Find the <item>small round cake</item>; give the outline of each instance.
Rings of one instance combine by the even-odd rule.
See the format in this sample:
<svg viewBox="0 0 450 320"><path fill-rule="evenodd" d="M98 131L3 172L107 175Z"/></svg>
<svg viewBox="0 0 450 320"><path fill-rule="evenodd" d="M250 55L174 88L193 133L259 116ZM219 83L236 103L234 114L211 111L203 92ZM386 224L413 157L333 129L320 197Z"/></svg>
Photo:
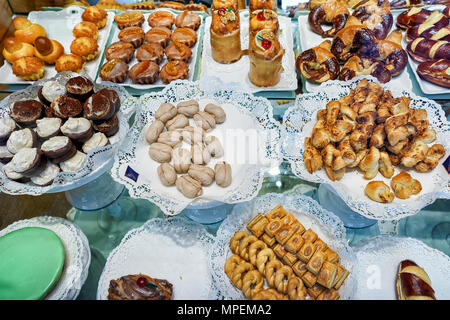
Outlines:
<svg viewBox="0 0 450 320"><path fill-rule="evenodd" d="M0 162L4 164L5 164L9 163L12 159L14 155L10 152L6 146L0 146Z"/></svg>
<svg viewBox="0 0 450 320"><path fill-rule="evenodd" d="M96 131L104 133L107 137L110 137L116 134L119 130L119 121L117 115L114 115L113 117L105 121L101 122L94 122L93 126Z"/></svg>
<svg viewBox="0 0 450 320"><path fill-rule="evenodd" d="M69 118L64 124L61 128L61 132L66 136L72 139L77 141L84 142L90 138L93 135L93 131L91 121L85 118Z"/></svg>
<svg viewBox="0 0 450 320"><path fill-rule="evenodd" d="M104 88L97 92L99 94L106 95L104 96L108 97L109 101L114 108L116 113L117 112L120 110L121 105L120 98L116 90L108 88Z"/></svg>
<svg viewBox="0 0 450 320"><path fill-rule="evenodd" d="M167 45L170 40L170 39L172 32L169 28L165 27L155 27L146 32L145 37L145 41L149 43L157 43L164 47Z"/></svg>
<svg viewBox="0 0 450 320"><path fill-rule="evenodd" d="M73 98L63 95L61 95L53 100L50 107L53 115L60 118L65 119L72 117L76 117L76 116L80 115L83 109L81 102L77 99Z"/></svg>
<svg viewBox="0 0 450 320"><path fill-rule="evenodd" d="M10 161L9 163L5 164L2 168L5 175L8 179L23 183L23 182L27 182L29 179L27 178L22 174L15 171L14 170Z"/></svg>
<svg viewBox="0 0 450 320"><path fill-rule="evenodd" d="M106 136L106 135L100 132L97 132L88 140L84 143L82 147L82 151L87 154L89 151L96 148L105 146L109 144L109 140Z"/></svg>
<svg viewBox="0 0 450 320"><path fill-rule="evenodd" d="M185 44L176 42L173 42L165 48L165 53L169 61L174 60L181 60L187 62L189 61L192 55L192 53L191 49L187 46Z"/></svg>
<svg viewBox="0 0 450 320"><path fill-rule="evenodd" d="M171 29L173 24L174 24L174 16L171 12L167 11L155 11L149 15L148 20L148 24L152 27L165 27Z"/></svg>
<svg viewBox="0 0 450 320"><path fill-rule="evenodd" d="M128 74L130 78L134 83L143 84L149 84L153 83L158 79L159 73L159 67L156 63L149 60L146 60L139 62L131 67Z"/></svg>
<svg viewBox="0 0 450 320"><path fill-rule="evenodd" d="M80 102L84 102L89 96L93 94L94 90L94 83L90 80L86 78L81 76L77 76L68 80L66 83L65 88L67 92L68 96L78 99Z"/></svg>
<svg viewBox="0 0 450 320"><path fill-rule="evenodd" d="M112 43L112 44L107 47L105 52L105 56L107 60L118 59L122 60L126 63L128 63L133 57L135 49L133 45L131 44L132 43L119 41L119 42Z"/></svg>
<svg viewBox="0 0 450 320"><path fill-rule="evenodd" d="M45 164L45 169L38 174L38 175L31 177L31 181L35 184L41 186L46 186L52 184L52 183L57 176L60 171L61 171L58 165L51 163L53 162L47 161L46 166Z"/></svg>
<svg viewBox="0 0 450 320"><path fill-rule="evenodd" d="M39 101L31 99L32 100L27 100L17 101L11 104L10 109L10 117L20 125L26 127L30 127L34 126L37 119L41 117L43 110L43 105Z"/></svg>
<svg viewBox="0 0 450 320"><path fill-rule="evenodd" d="M63 271L65 259L65 251L64 246L60 238L52 231L46 228L34 227L27 227L10 232L0 238L0 284L0 300L34 300L43 299L54 287L57 283Z"/></svg>
<svg viewBox="0 0 450 320"><path fill-rule="evenodd" d="M36 132L39 138L44 139L48 139L52 137L57 135L60 131L60 128L62 124L62 120L59 118L51 118L46 117L46 118L39 119L36 121L37 125Z"/></svg>
<svg viewBox="0 0 450 320"><path fill-rule="evenodd" d="M12 169L16 172L28 177L32 176L38 173L44 169L42 166L43 162L42 152L36 148L23 148L15 154L11 161Z"/></svg>
<svg viewBox="0 0 450 320"><path fill-rule="evenodd" d="M155 42L151 43L147 43L143 44L137 49L136 53L136 57L138 61L150 60L158 64L162 61L164 55L164 51L163 47L159 44Z"/></svg>
<svg viewBox="0 0 450 320"><path fill-rule="evenodd" d="M78 151L77 152L74 156L67 160L59 164L62 171L67 172L73 172L80 168L86 156L87 155L82 152Z"/></svg>
<svg viewBox="0 0 450 320"><path fill-rule="evenodd" d="M130 43L136 48L140 46L143 43L145 34L142 28L138 27L129 27L122 30L121 31L118 36L119 40L123 42Z"/></svg>
<svg viewBox="0 0 450 320"><path fill-rule="evenodd" d="M36 132L28 128L25 128L25 129L14 131L11 134L6 144L8 149L12 154L16 154L20 149L25 148L31 148L37 145L37 137Z"/></svg>
<svg viewBox="0 0 450 320"><path fill-rule="evenodd" d="M123 61L119 59L113 59L108 61L101 67L100 72L100 77L105 81L110 81L118 83L120 83L124 82L127 77L128 69L128 64Z"/></svg>
<svg viewBox="0 0 450 320"><path fill-rule="evenodd" d="M90 120L106 120L110 118L114 115L115 111L115 106L111 104L109 99L107 96L100 93L96 93L86 100L83 106L84 116L85 117Z"/></svg>
<svg viewBox="0 0 450 320"><path fill-rule="evenodd" d="M38 96L39 100L45 105L49 107L54 98L55 98L61 95L65 94L66 90L64 86L55 81L50 80L50 81L45 82L38 92Z"/></svg>
<svg viewBox="0 0 450 320"><path fill-rule="evenodd" d="M60 161L53 161L54 163L58 163L68 159L72 157L76 153L72 150L76 148L75 147L68 136L56 136L47 140L42 144L41 149L46 156L51 159L57 159Z"/></svg>
<svg viewBox="0 0 450 320"><path fill-rule="evenodd" d="M14 120L10 118L0 118L0 145L5 145L12 132L16 129L16 124Z"/></svg>

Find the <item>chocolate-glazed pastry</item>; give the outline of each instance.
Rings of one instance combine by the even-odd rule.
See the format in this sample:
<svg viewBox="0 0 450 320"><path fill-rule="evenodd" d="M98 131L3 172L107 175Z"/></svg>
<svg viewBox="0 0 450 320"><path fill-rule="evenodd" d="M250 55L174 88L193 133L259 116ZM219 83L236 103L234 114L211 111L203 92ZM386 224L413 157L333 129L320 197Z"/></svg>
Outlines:
<svg viewBox="0 0 450 320"><path fill-rule="evenodd" d="M12 132L16 129L16 124L14 120L10 118L0 118L0 146L5 145Z"/></svg>
<svg viewBox="0 0 450 320"><path fill-rule="evenodd" d="M173 32L171 36L171 40L175 42L179 42L184 44L190 47L194 46L197 41L197 35L195 31L189 28L178 28L173 31Z"/></svg>
<svg viewBox="0 0 450 320"><path fill-rule="evenodd" d="M10 152L6 146L0 146L0 162L4 164L5 164L11 161L14 155Z"/></svg>
<svg viewBox="0 0 450 320"><path fill-rule="evenodd" d="M149 60L145 60L138 63L131 67L128 74L131 80L135 83L144 84L148 84L153 83L157 80L159 73L159 67L156 63Z"/></svg>
<svg viewBox="0 0 450 320"><path fill-rule="evenodd" d="M83 106L83 114L87 119L92 120L106 120L112 117L115 113L115 106L111 104L109 99L107 96L100 93L95 93L88 99L86 101Z"/></svg>
<svg viewBox="0 0 450 320"><path fill-rule="evenodd" d="M163 82L168 83L175 80L180 79L187 79L189 71L189 68L186 62L178 60L174 60L169 62L163 66L160 72L160 76Z"/></svg>
<svg viewBox="0 0 450 320"><path fill-rule="evenodd" d="M59 118L66 119L70 117L75 117L81 114L83 109L81 102L77 99L73 98L63 95L61 95L53 100L50 107L51 109L52 115Z"/></svg>
<svg viewBox="0 0 450 320"><path fill-rule="evenodd" d="M22 101L17 101L11 104L10 109L10 117L15 121L21 126L26 127L31 127L35 126L35 121L42 116L43 106L39 101L35 100L24 100Z"/></svg>
<svg viewBox="0 0 450 320"><path fill-rule="evenodd" d="M123 61L118 59L112 59L107 62L101 67L100 72L100 77L105 81L110 81L118 83L120 83L124 82L127 76L128 69L128 65Z"/></svg>
<svg viewBox="0 0 450 320"><path fill-rule="evenodd" d="M11 153L16 154L20 149L25 148L31 148L36 147L38 142L37 135L34 130L27 128L24 129L15 131L14 130L11 134L6 144L8 149Z"/></svg>
<svg viewBox="0 0 450 320"><path fill-rule="evenodd" d="M66 136L72 139L77 141L84 142L88 140L93 134L92 122L85 118L69 118L64 124L61 128L61 132Z"/></svg>
<svg viewBox="0 0 450 320"><path fill-rule="evenodd" d="M110 144L110 142L106 135L100 132L97 132L88 140L82 145L82 151L87 154L90 150L100 147L106 146L106 145Z"/></svg>
<svg viewBox="0 0 450 320"><path fill-rule="evenodd" d="M67 160L64 161L59 164L62 171L67 172L73 172L80 168L86 156L83 152L77 151L74 156L73 156Z"/></svg>
<svg viewBox="0 0 450 320"><path fill-rule="evenodd" d="M65 94L66 91L65 86L62 85L56 81L48 81L43 84L43 86L39 89L38 93L38 97L41 102L46 106L50 106L50 105L54 98L55 98L60 95Z"/></svg>
<svg viewBox="0 0 450 320"><path fill-rule="evenodd" d="M129 27L120 31L119 35L118 36L119 40L123 42L130 43L136 48L140 46L143 42L145 33L141 27Z"/></svg>
<svg viewBox="0 0 450 320"><path fill-rule="evenodd" d="M166 27L170 29L171 29L174 22L174 16L171 12L167 11L156 11L152 13L151 13L148 18L148 22L151 27Z"/></svg>
<svg viewBox="0 0 450 320"><path fill-rule="evenodd" d="M77 99L81 101L79 102L84 102L89 96L93 94L94 90L94 85L92 81L86 78L81 76L77 76L77 77L72 78L67 81L65 87L67 92L67 96L72 97Z"/></svg>
<svg viewBox="0 0 450 320"><path fill-rule="evenodd" d="M145 37L145 41L149 43L157 43L164 47L167 45L170 40L172 32L169 28L165 27L155 27L146 32Z"/></svg>
<svg viewBox="0 0 450 320"><path fill-rule="evenodd" d="M113 117L105 121L99 122L94 122L93 126L96 131L104 133L107 137L109 137L115 135L119 130L119 121L117 115L114 115Z"/></svg>
<svg viewBox="0 0 450 320"><path fill-rule="evenodd" d="M108 88L104 88L97 92L98 93L104 95L108 98L112 106L114 106L115 112L118 112L120 109L121 105L120 98L116 90Z"/></svg>
<svg viewBox="0 0 450 320"><path fill-rule="evenodd" d="M39 119L36 121L37 125L36 132L39 138L44 139L48 139L52 137L57 135L60 131L60 128L62 124L62 120L59 118L50 118L46 117L46 118Z"/></svg>
<svg viewBox="0 0 450 320"><path fill-rule="evenodd" d="M192 51L189 47L182 43L177 42L173 42L168 46L166 47L165 52L166 55L169 61L174 60L181 60L187 62L189 61L192 55Z"/></svg>
<svg viewBox="0 0 450 320"><path fill-rule="evenodd" d="M60 162L65 160L73 156L73 151L74 145L68 136L55 136L45 141L41 146L41 150L45 155L47 157L51 159L60 159L59 163ZM68 154L72 153L64 159L62 157ZM59 162L54 162L57 163Z"/></svg>
<svg viewBox="0 0 450 320"><path fill-rule="evenodd" d="M107 60L118 59L122 60L126 63L128 63L132 58L134 54L134 47L131 43L119 41L112 44L106 49L105 54Z"/></svg>
<svg viewBox="0 0 450 320"><path fill-rule="evenodd" d="M197 30L201 23L201 19L200 16L196 13L186 10L184 10L184 12L177 15L175 21L175 25L180 28L181 27L192 28L190 29Z"/></svg>
<svg viewBox="0 0 450 320"><path fill-rule="evenodd" d="M164 51L163 47L159 44L155 42L151 43L147 43L143 44L137 49L136 53L136 57L138 61L150 60L158 64L162 61L164 55Z"/></svg>
<svg viewBox="0 0 450 320"><path fill-rule="evenodd" d="M37 174L43 170L43 163L45 160L41 151L37 148L23 148L17 153L16 153L11 161L11 166L14 171L23 175L26 177L30 177Z"/></svg>
<svg viewBox="0 0 450 320"><path fill-rule="evenodd" d="M4 173L7 178L18 182L23 183L27 182L30 179L24 176L24 175L13 170L12 164L10 161L7 165L6 163L2 168Z"/></svg>
<svg viewBox="0 0 450 320"><path fill-rule="evenodd" d="M34 184L42 186L46 186L52 184L54 180L57 176L60 171L61 171L59 166L49 161L47 161L45 165L45 166L44 170L39 173L39 174L32 177L31 176L31 180Z"/></svg>

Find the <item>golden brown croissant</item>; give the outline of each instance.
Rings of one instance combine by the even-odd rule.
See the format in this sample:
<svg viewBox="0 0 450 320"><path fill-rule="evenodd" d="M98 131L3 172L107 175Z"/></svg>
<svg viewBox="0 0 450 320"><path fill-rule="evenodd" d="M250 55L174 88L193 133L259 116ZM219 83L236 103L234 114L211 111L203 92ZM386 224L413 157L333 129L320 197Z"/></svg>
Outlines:
<svg viewBox="0 0 450 320"><path fill-rule="evenodd" d="M420 267L414 262L410 260L403 260L400 264L398 269L396 285L397 293L397 298L400 300L436 300L434 290L431 285L431 281L428 275L424 269Z"/></svg>
<svg viewBox="0 0 450 320"><path fill-rule="evenodd" d="M439 144L434 144L433 146L429 148L426 155L424 159L418 163L415 167L416 170L420 172L427 172L433 170L437 165L442 157L444 157L445 153L446 153L444 148L443 145Z"/></svg>
<svg viewBox="0 0 450 320"><path fill-rule="evenodd" d="M379 168L380 152L377 148L372 146L369 150L369 152L359 164L359 168L363 171L364 171L364 178L367 179L371 179L375 177L378 172Z"/></svg>
<svg viewBox="0 0 450 320"><path fill-rule="evenodd" d="M368 197L374 201L382 203L388 203L393 201L394 197L394 195L390 190L389 186L387 185L382 181L372 181L367 184L367 185L365 189L365 193Z"/></svg>
<svg viewBox="0 0 450 320"><path fill-rule="evenodd" d="M395 194L398 198L405 199L409 198L412 195L417 194L423 189L419 181L415 179L413 179L409 173L403 171L394 177L393 177L391 181L391 185L393 189Z"/></svg>
<svg viewBox="0 0 450 320"><path fill-rule="evenodd" d="M307 137L306 139L305 137L305 148L303 154L303 158L308 172L312 173L322 168L323 164L322 158L320 152L313 146L311 142L311 138Z"/></svg>

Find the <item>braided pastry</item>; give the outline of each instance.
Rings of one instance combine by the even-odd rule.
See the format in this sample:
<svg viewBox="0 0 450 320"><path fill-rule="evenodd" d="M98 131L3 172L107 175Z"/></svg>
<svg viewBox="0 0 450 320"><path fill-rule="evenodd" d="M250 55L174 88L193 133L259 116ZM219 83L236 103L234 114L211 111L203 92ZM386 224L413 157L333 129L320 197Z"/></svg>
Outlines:
<svg viewBox="0 0 450 320"><path fill-rule="evenodd" d="M259 240L253 235L249 235L241 240L238 251L239 251L239 254L244 260L249 261L249 256L248 249L250 245L251 244Z"/></svg>
<svg viewBox="0 0 450 320"><path fill-rule="evenodd" d="M224 267L225 272L230 279L231 279L233 272L238 265L244 262L246 262L238 255L234 255L227 259L227 260Z"/></svg>
<svg viewBox="0 0 450 320"><path fill-rule="evenodd" d="M293 273L292 268L286 265L284 265L279 269L277 270L274 283L277 290L278 291L284 294L288 293L288 283L289 279L293 276Z"/></svg>
<svg viewBox="0 0 450 320"><path fill-rule="evenodd" d="M244 275L249 271L253 270L253 266L249 263L248 262L244 262L236 266L236 267L233 272L232 275L231 279L233 283L238 289L242 289Z"/></svg>
<svg viewBox="0 0 450 320"><path fill-rule="evenodd" d="M244 231L239 231L234 234L234 235L230 240L230 248L233 253L238 254L239 254L239 246L242 239L248 236L248 233Z"/></svg>
<svg viewBox="0 0 450 320"><path fill-rule="evenodd" d="M268 289L263 289L257 292L252 296L252 300L280 300L281 296L275 289L271 288L266 288Z"/></svg>
<svg viewBox="0 0 450 320"><path fill-rule="evenodd" d="M291 276L288 281L287 284L287 293L290 300L305 300L306 293L306 289L304 285L302 280L299 277L295 276Z"/></svg>
<svg viewBox="0 0 450 320"><path fill-rule="evenodd" d="M275 278L278 273L278 272L283 266L283 264L278 260L272 260L267 263L264 274L269 285L271 287L275 288Z"/></svg>
<svg viewBox="0 0 450 320"><path fill-rule="evenodd" d="M257 255L260 251L267 248L267 245L262 240L258 240L254 242L248 247L248 255L251 263L255 266L257 265L256 263Z"/></svg>
<svg viewBox="0 0 450 320"><path fill-rule="evenodd" d="M242 286L242 290L244 294L247 298L252 298L254 294L263 289L264 281L262 274L257 270L252 270L247 272L244 276L242 280L243 284Z"/></svg>
<svg viewBox="0 0 450 320"><path fill-rule="evenodd" d="M276 260L276 257L274 252L271 248L267 248L262 250L257 254L256 262L256 266L260 273L265 274L266 264L270 261Z"/></svg>

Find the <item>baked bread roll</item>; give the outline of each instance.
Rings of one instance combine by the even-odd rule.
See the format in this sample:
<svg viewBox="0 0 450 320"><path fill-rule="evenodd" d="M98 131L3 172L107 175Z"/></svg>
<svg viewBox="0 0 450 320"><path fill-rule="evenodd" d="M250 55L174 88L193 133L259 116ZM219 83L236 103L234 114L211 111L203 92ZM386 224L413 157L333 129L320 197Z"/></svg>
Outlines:
<svg viewBox="0 0 450 320"><path fill-rule="evenodd" d="M36 81L44 76L44 62L38 58L33 56L34 57L23 57L18 59L13 62L12 66L12 70L15 75L26 81Z"/></svg>
<svg viewBox="0 0 450 320"><path fill-rule="evenodd" d="M391 183L392 189L394 190L395 194L398 198L405 199L409 198L411 195L418 194L422 189L421 183L417 180L412 178L412 176L408 173L403 171L397 175L392 178Z"/></svg>
<svg viewBox="0 0 450 320"><path fill-rule="evenodd" d="M13 25L15 29L14 36L19 41L28 43L33 44L37 37L43 36L44 38L46 35L46 31L41 25L32 23L25 17L20 16L13 19Z"/></svg>
<svg viewBox="0 0 450 320"><path fill-rule="evenodd" d="M372 181L367 184L367 185L365 189L365 194L372 200L381 203L388 203L393 201L394 197L394 195L390 190L389 186L387 185L382 181Z"/></svg>
<svg viewBox="0 0 450 320"><path fill-rule="evenodd" d="M30 43L22 42L17 39L13 37L6 37L3 43L4 47L2 52L5 60L11 63L20 58L34 55L34 47Z"/></svg>
<svg viewBox="0 0 450 320"><path fill-rule="evenodd" d="M59 57L64 54L64 47L58 41L44 37L37 37L34 43L34 55L48 64L54 64Z"/></svg>
<svg viewBox="0 0 450 320"><path fill-rule="evenodd" d="M434 289L432 288L431 281L428 275L424 269L420 267L414 262L410 260L403 260L399 265L396 282L397 298L400 300L436 300L435 293Z"/></svg>

